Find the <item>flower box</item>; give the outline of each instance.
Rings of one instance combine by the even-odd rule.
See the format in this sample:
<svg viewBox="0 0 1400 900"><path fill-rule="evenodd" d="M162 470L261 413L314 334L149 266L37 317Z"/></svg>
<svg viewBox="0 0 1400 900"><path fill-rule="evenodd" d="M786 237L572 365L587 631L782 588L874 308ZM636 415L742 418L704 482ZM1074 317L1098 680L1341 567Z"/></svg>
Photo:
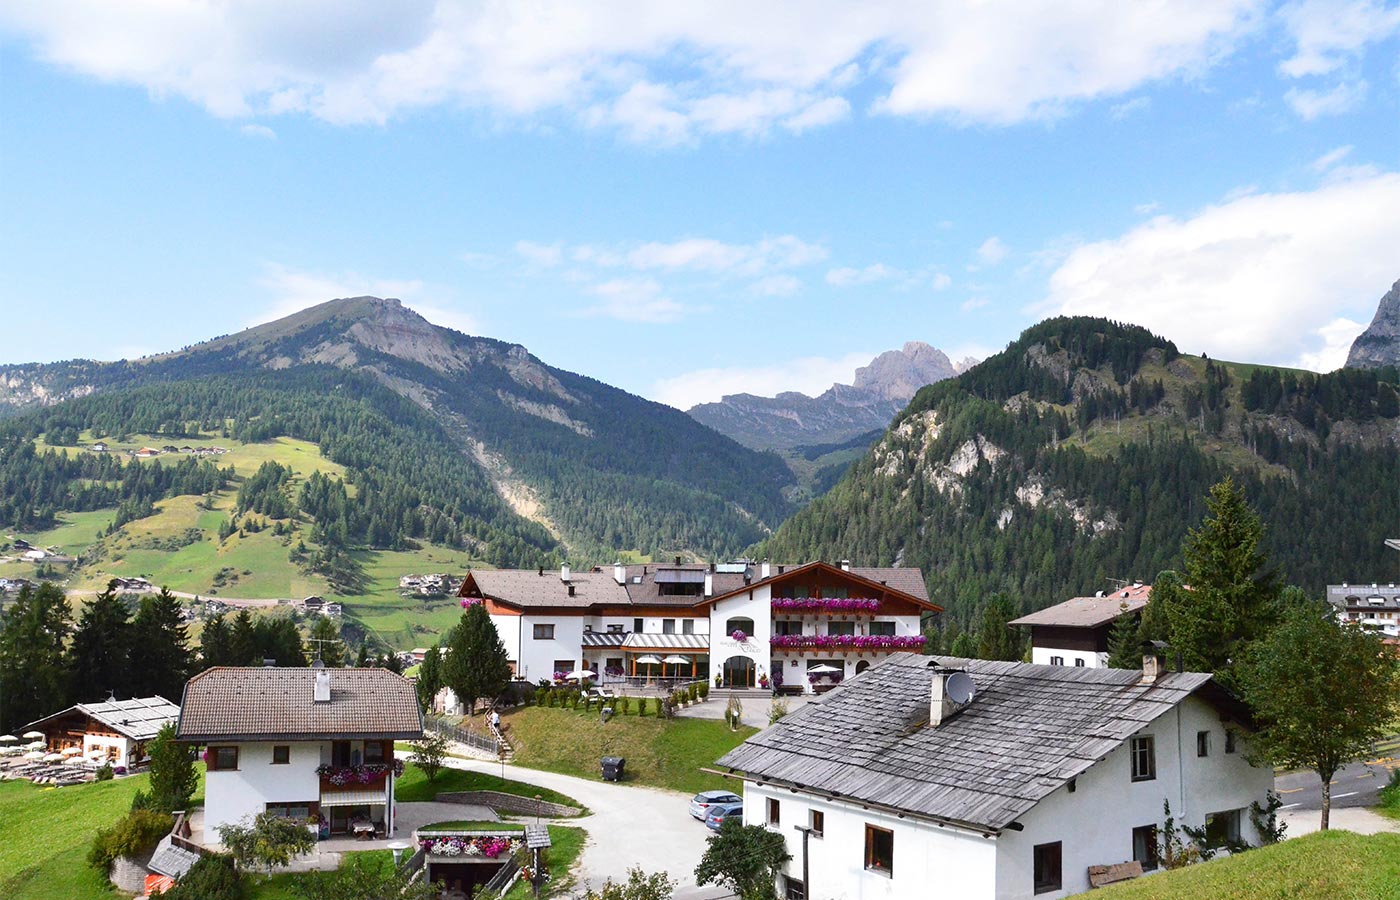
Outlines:
<svg viewBox="0 0 1400 900"><path fill-rule="evenodd" d="M875 614L881 605L880 599L866 598L773 598L770 603L772 609L780 612L817 613L833 614L838 613Z"/></svg>
<svg viewBox="0 0 1400 900"><path fill-rule="evenodd" d="M771 647L778 651L816 649L831 650L872 651L921 650L927 639L923 636L837 635L776 635L769 639Z"/></svg>
<svg viewBox="0 0 1400 900"><path fill-rule="evenodd" d="M396 776L402 775L404 770L403 760L395 760L391 763L375 763L347 766L321 765L315 770L322 781L334 786L365 784L372 784L383 781L391 773Z"/></svg>

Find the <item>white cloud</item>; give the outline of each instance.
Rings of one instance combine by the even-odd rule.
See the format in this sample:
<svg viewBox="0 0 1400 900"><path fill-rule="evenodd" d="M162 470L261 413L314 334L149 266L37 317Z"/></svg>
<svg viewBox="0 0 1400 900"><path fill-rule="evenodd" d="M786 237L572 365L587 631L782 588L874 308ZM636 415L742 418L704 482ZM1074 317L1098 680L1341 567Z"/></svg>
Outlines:
<svg viewBox="0 0 1400 900"><path fill-rule="evenodd" d="M1350 320L1370 318L1378 298L1394 280L1395 248L1400 246L1400 173L1387 173L1329 183L1313 191L1250 195L1213 205L1188 218L1158 217L1116 238L1079 246L1050 277L1048 297L1034 312L1097 315L1135 322L1175 340L1185 353L1206 352L1219 358L1287 365L1333 365Z"/></svg>
<svg viewBox="0 0 1400 900"><path fill-rule="evenodd" d="M1142 215L1150 215L1157 212L1161 207L1159 202L1154 201L1134 205L1133 210L1135 214Z"/></svg>
<svg viewBox="0 0 1400 900"><path fill-rule="evenodd" d="M988 305L990 301L986 297L978 296L966 300L960 305L960 309L965 312L973 311L984 307Z"/></svg>
<svg viewBox="0 0 1400 900"><path fill-rule="evenodd" d="M957 123L1009 123L1059 114L1071 104L1122 95L1155 80L1193 76L1229 53L1259 25L1261 0L1181 0L1168 4L1105 3L1100 0L1025 0L1010 16L1002 5L950 0L913 4L853 4L830 0L664 4L610 0L587 4L407 0L390 4L259 0L115 4L107 0L52 0L9 5L0 15L0 25L27 38L38 58L110 82L139 85L158 97L183 97L222 117L306 114L337 124L378 123L431 106L466 107L509 119L559 115L591 126L616 128L635 140L675 144L709 134L761 136L778 127L797 133L849 117L852 95L877 96L876 108L891 115L940 116ZM1321 54L1352 39L1332 38Z"/></svg>
<svg viewBox="0 0 1400 900"><path fill-rule="evenodd" d="M276 132L268 126L257 124L248 124L242 126L239 130L244 136L270 140L276 140L277 136Z"/></svg>
<svg viewBox="0 0 1400 900"><path fill-rule="evenodd" d="M1297 115L1307 122L1322 116L1339 115L1351 111L1361 104L1367 94L1368 85L1365 80L1351 82L1343 82L1326 91L1292 88L1285 93L1285 99Z"/></svg>
<svg viewBox="0 0 1400 900"><path fill-rule="evenodd" d="M761 396L772 396L787 391L796 391L812 396L822 393L834 383L852 384L856 368L869 364L876 354L855 352L838 358L806 357L789 360L771 366L716 368L699 370L656 381L648 395L653 399L680 409L688 409L700 403L717 401L726 394L749 393Z"/></svg>
<svg viewBox="0 0 1400 900"><path fill-rule="evenodd" d="M648 242L619 255L608 255L591 248L584 251L592 259L624 259L628 265L639 270L653 269L728 272L744 275L755 275L772 270L804 266L824 259L827 251L821 245L808 243L790 234L773 238L765 238L751 244L734 244L706 238L693 238L670 242Z"/></svg>
<svg viewBox="0 0 1400 900"><path fill-rule="evenodd" d="M584 311L585 315L612 318L622 321L648 323L665 323L675 321L683 314L685 308L664 294L662 286L654 279L615 279L593 286L589 292L605 301Z"/></svg>
<svg viewBox="0 0 1400 900"><path fill-rule="evenodd" d="M1285 29L1296 45L1294 55L1279 65L1282 74L1295 78L1329 74L1343 67L1357 57L1368 44L1382 41L1400 30L1400 6L1387 6L1374 0L1305 0L1288 4L1280 12Z"/></svg>
<svg viewBox="0 0 1400 900"><path fill-rule="evenodd" d="M780 274L765 277L750 285L750 291L761 296L769 296L776 297L792 295L800 291L803 285L800 279L792 275Z"/></svg>
<svg viewBox="0 0 1400 900"><path fill-rule="evenodd" d="M528 262L541 267L553 267L559 265L563 258L562 246L558 244L546 245L524 240L516 241L514 249L518 255Z"/></svg>
<svg viewBox="0 0 1400 900"><path fill-rule="evenodd" d="M932 277L930 284L933 290L938 291L946 290L952 283L951 277L945 273L939 272Z"/></svg>
<svg viewBox="0 0 1400 900"><path fill-rule="evenodd" d="M989 266L995 265L1005 259L1009 252L1007 245L997 236L992 236L987 239L977 248L976 255L981 264Z"/></svg>
<svg viewBox="0 0 1400 900"><path fill-rule="evenodd" d="M1123 103L1114 105L1110 111L1111 118L1118 122L1150 107L1151 101L1150 97L1140 96Z"/></svg>
<svg viewBox="0 0 1400 900"><path fill-rule="evenodd" d="M1344 145L1330 151L1317 158L1311 165L1312 169L1317 172L1325 172L1331 169L1348 156L1354 149L1352 145Z"/></svg>
<svg viewBox="0 0 1400 900"><path fill-rule="evenodd" d="M443 298L435 298L421 280L401 280L377 278L354 273L327 274L294 269L280 264L267 264L256 283L271 299L271 303L260 314L244 323L249 327L283 317L330 300L361 296L372 296L398 299L431 322L466 333L480 333L479 322L468 314L444 305Z"/></svg>
<svg viewBox="0 0 1400 900"><path fill-rule="evenodd" d="M827 284L837 287L848 287L868 284L895 278L902 275L900 270L887 266L881 263L876 263L862 268L840 267L829 270L824 278Z"/></svg>
<svg viewBox="0 0 1400 900"><path fill-rule="evenodd" d="M1321 339L1322 346L1304 353L1298 358L1298 367L1321 372L1330 372L1342 367L1345 363L1352 344L1366 326L1362 323L1351 320L1344 317L1340 317L1314 330L1314 334Z"/></svg>

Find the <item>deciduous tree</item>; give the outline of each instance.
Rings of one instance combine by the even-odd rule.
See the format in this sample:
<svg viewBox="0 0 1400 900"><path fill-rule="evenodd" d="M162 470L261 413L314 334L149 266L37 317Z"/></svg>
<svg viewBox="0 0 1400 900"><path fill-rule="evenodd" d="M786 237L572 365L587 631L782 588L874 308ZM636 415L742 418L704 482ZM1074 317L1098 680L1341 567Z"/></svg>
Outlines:
<svg viewBox="0 0 1400 900"><path fill-rule="evenodd" d="M783 835L759 825L743 825L735 818L727 818L718 833L710 839L700 862L695 871L697 885L716 883L731 890L742 900L776 900L775 882L778 872L790 858Z"/></svg>
<svg viewBox="0 0 1400 900"><path fill-rule="evenodd" d="M430 710L434 699L443 685L442 679L441 654L438 645L435 644L426 651L423 661L420 665L417 680L415 685L420 706L425 711Z"/></svg>
<svg viewBox="0 0 1400 900"><path fill-rule="evenodd" d="M295 857L309 852L314 848L316 839L303 822L286 818L270 813L261 813L254 817L250 824L228 824L217 827L220 841L230 852L240 867L247 868L254 866L263 867L270 876L273 867L285 867Z"/></svg>
<svg viewBox="0 0 1400 900"><path fill-rule="evenodd" d="M1251 753L1270 764L1314 770L1322 782L1321 829L1330 827L1330 782L1339 767L1364 755L1400 712L1400 661L1373 635L1350 623L1338 624L1324 603L1291 603L1277 629L1251 647L1238 669L1239 682L1260 726L1251 743Z"/></svg>

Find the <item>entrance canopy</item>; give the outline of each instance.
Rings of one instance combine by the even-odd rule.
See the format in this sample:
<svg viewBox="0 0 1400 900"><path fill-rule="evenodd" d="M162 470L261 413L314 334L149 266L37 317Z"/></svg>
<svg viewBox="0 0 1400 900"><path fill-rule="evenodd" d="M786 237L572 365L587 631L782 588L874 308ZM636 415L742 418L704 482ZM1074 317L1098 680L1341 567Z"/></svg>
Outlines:
<svg viewBox="0 0 1400 900"><path fill-rule="evenodd" d="M347 806L382 805L386 803L386 793L383 787L377 788L352 788L322 792L320 802L321 808L340 806Z"/></svg>

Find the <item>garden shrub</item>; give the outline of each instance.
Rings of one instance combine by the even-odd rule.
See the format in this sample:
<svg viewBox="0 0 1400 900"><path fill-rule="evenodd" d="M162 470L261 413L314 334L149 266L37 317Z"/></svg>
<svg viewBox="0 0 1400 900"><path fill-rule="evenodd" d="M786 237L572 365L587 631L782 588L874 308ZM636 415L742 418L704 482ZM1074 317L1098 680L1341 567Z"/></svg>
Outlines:
<svg viewBox="0 0 1400 900"><path fill-rule="evenodd" d="M630 698L626 696L620 696L615 701L615 705L618 715L623 716L629 714Z"/></svg>
<svg viewBox="0 0 1400 900"><path fill-rule="evenodd" d="M708 681L699 683L697 687L700 699L703 700L707 699L709 692L709 685Z"/></svg>
<svg viewBox="0 0 1400 900"><path fill-rule="evenodd" d="M104 781L113 780L115 776L111 765L107 764L96 770L95 775L95 781Z"/></svg>
<svg viewBox="0 0 1400 900"><path fill-rule="evenodd" d="M165 835L169 834L173 826L173 817L167 813L146 809L136 809L109 828L99 829L95 836L87 858L91 867L107 872L114 860L122 856L140 856L153 849Z"/></svg>
<svg viewBox="0 0 1400 900"><path fill-rule="evenodd" d="M200 857L176 886L161 896L165 900L245 900L248 891L245 879L237 870L231 856L223 854Z"/></svg>

